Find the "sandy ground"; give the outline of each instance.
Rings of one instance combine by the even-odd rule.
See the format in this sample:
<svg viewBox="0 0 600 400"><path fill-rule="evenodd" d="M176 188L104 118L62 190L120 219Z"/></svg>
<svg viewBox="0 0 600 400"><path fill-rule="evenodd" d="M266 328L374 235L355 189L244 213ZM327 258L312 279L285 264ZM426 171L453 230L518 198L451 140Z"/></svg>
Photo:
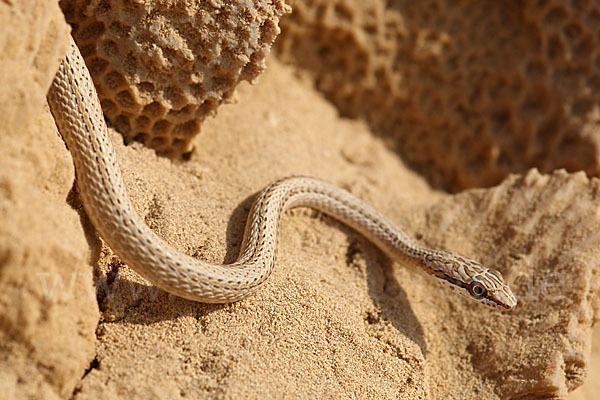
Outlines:
<svg viewBox="0 0 600 400"><path fill-rule="evenodd" d="M111 280L109 296L101 302L104 318L98 360L100 367L91 371L81 382L80 398L94 397L99 389L142 395L149 392L162 397L176 396L182 390L193 395L219 393L226 397L303 396L341 397L352 386L358 397L390 397L398 390L397 379L407 382L405 397L423 397L423 359L418 342L377 345L364 337L372 329L365 319L370 315L377 321L381 312L370 300L373 291L380 292L386 278L384 270L371 271L371 265L385 265L381 255L346 228L333 221L301 209L284 220L278 259L281 263L268 285L249 301L226 306L199 305L176 299L146 285L134 272L120 267L117 278L110 277L111 269L100 268L98 281ZM224 107L225 112L206 124L203 138L196 139L197 149L189 162L173 163L138 145L118 148L127 184L138 189L130 194L151 226L181 250L213 262L232 261L236 256L252 194L277 177L293 174L317 176L349 188L366 198L375 198L373 190L394 176L397 199L380 203L386 210L406 210L432 193L421 178L405 169L381 142L372 141L364 124L339 120L334 109L299 81L289 86L294 71L275 62L259 85L241 87L238 104ZM400 328L422 338L422 329L414 317ZM115 345L133 340L139 344L126 353L115 353ZM378 327L386 341L396 340L393 327ZM111 268L111 253L100 250L99 264ZM168 371L172 363L179 365L176 382ZM140 369L159 353L160 357L140 375ZM135 373L134 384L117 378ZM380 168L383 175L374 179L369 171ZM342 292L331 291L332 285L342 284ZM359 334L347 332L359 322ZM368 359L373 368L358 367ZM334 267L349 262L353 268ZM310 278L316 286L302 283ZM316 384L307 389L308 380ZM136 358L134 365L125 359ZM308 246L312 251L298 251ZM286 86L285 92L275 89Z"/></svg>

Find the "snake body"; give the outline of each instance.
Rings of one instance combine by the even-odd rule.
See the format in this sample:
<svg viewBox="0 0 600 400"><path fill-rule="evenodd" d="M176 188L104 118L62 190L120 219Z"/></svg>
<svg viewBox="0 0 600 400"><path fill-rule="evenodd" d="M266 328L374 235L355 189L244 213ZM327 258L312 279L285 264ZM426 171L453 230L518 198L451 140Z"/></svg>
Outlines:
<svg viewBox="0 0 600 400"><path fill-rule="evenodd" d="M419 245L375 209L344 190L316 179L301 177L284 178L269 185L257 196L249 215L239 258L230 265L210 264L177 251L151 231L136 211L128 197L94 86L89 73L75 43L71 38L70 47L58 70L47 96L48 102L58 128L72 156L75 167L78 192L90 220L110 248L128 265L149 281L166 291L190 300L209 303L224 303L240 300L254 292L268 279L274 267L279 223L284 210L299 206L312 207L343 222L359 232L387 253L395 260L417 266L463 295L499 309L508 310L516 305L516 299L499 272L484 267L477 262L450 251L429 249Z"/></svg>

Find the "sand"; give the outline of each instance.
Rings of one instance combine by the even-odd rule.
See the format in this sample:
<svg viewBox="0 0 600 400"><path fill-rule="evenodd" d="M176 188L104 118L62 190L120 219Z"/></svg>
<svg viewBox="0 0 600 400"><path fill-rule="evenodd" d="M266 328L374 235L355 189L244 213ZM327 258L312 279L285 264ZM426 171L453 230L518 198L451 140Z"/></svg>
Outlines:
<svg viewBox="0 0 600 400"><path fill-rule="evenodd" d="M164 158L139 143L125 145L119 133L110 129L130 197L149 226L176 249L212 262L231 262L238 253L245 218L254 194L273 179L290 174L312 175L342 186L377 207L425 245L454 249L502 271L519 298L519 306L508 314L485 308L439 287L433 279L394 263L358 234L334 220L304 208L286 213L282 225L276 270L264 288L250 298L231 305L204 305L176 298L152 286L125 265L102 242L87 219L74 186L75 174L67 151L42 97L51 72L35 80L6 80L0 93L25 93L0 103L15 106L0 116L6 119L0 138L0 310L0 377L6 398L266 398L502 398L562 398L591 399L596 392L593 379L582 386L587 372L598 377L600 364L597 348L592 351L592 326L598 315L599 271L597 267L600 181L581 172L555 171L543 174L534 169L508 176L496 187L467 190L451 195L424 179L427 175L407 167L395 147L366 121L341 117L338 109L316 89L312 75L271 55L257 85L240 84L235 103L222 106L215 117L205 120L188 161ZM59 57L50 54L41 71L58 64ZM49 6L43 13L49 21L61 12Z"/></svg>

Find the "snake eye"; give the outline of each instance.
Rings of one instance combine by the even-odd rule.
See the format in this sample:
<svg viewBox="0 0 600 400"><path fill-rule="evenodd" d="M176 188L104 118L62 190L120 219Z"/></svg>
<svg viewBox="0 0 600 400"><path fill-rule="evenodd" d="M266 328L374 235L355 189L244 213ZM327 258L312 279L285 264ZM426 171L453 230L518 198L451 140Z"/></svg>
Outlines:
<svg viewBox="0 0 600 400"><path fill-rule="evenodd" d="M486 296L487 292L486 288L479 282L475 281L472 281L468 286L468 290L471 296L476 299L480 299Z"/></svg>

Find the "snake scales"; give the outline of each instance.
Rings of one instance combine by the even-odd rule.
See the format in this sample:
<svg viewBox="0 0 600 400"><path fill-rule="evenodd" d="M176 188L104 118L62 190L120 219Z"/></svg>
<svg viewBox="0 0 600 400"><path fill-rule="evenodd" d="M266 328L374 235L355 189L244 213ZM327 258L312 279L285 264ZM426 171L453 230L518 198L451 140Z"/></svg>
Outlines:
<svg viewBox="0 0 600 400"><path fill-rule="evenodd" d="M419 245L379 212L342 189L314 179L303 177L284 178L269 185L258 196L250 212L239 257L234 263L227 265L210 264L178 252L152 232L140 217L132 205L126 191L92 80L76 45L71 37L70 47L58 70L47 96L48 102L57 126L71 153L75 165L78 191L90 220L108 245L123 261L152 283L173 294L199 302L216 303L233 302L246 297L258 289L269 277L273 268L277 244L278 225L283 211L294 207L305 206L315 208L345 223L366 237L396 260L419 267L462 295L499 309L508 310L516 305L516 299L499 272L484 267L477 262L450 251L428 249Z"/></svg>

